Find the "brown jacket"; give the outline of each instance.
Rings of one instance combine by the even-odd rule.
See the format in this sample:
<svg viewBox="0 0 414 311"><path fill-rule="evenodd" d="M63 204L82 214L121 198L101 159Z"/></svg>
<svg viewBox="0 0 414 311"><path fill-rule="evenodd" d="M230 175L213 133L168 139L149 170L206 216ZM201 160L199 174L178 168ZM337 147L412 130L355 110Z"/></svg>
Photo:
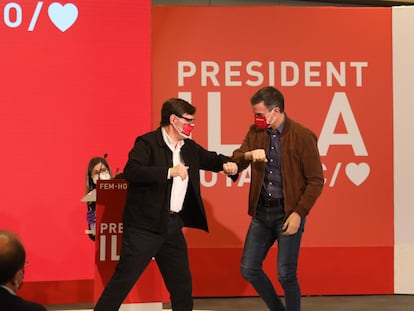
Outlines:
<svg viewBox="0 0 414 311"><path fill-rule="evenodd" d="M294 210L302 217L306 216L310 211L322 191L324 180L321 162L317 145L317 137L312 131L298 123L288 118L285 112L285 122L283 130L280 137L281 149L281 165L284 200L284 207L287 218ZM263 149L267 152L269 147L270 139L265 130L261 130L256 126L252 124L240 148L234 151L232 157L232 161L237 162L240 172L251 164L251 181L250 185L248 214L253 217L256 212L256 207L258 203L264 178L265 170L265 163L261 162L252 162L243 158L245 152L257 149Z"/></svg>

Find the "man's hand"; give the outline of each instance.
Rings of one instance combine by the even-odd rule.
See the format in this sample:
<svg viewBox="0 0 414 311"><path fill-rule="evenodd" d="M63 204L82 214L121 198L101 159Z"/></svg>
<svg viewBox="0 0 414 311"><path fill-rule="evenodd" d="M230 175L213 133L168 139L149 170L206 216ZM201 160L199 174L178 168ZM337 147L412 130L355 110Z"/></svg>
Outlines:
<svg viewBox="0 0 414 311"><path fill-rule="evenodd" d="M232 162L228 162L223 164L223 172L227 175L235 175L238 171L238 167L236 163Z"/></svg>
<svg viewBox="0 0 414 311"><path fill-rule="evenodd" d="M301 221L301 217L298 213L294 212L292 212L289 216L285 222L282 227L283 233L283 235L287 236L291 235L296 234L299 228Z"/></svg>
<svg viewBox="0 0 414 311"><path fill-rule="evenodd" d="M254 149L256 150L249 151L245 153L245 158L246 160L250 160L254 162L268 162L267 158L266 157L266 153L264 149Z"/></svg>
<svg viewBox="0 0 414 311"><path fill-rule="evenodd" d="M171 168L170 169L170 176L171 178L179 176L183 180L185 180L188 176L188 166L185 166L181 163Z"/></svg>

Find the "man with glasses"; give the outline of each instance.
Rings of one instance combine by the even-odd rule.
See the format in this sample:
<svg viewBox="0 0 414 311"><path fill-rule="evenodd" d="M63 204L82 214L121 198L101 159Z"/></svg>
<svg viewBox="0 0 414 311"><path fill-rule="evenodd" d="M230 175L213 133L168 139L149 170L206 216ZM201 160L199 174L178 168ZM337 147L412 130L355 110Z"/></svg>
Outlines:
<svg viewBox="0 0 414 311"><path fill-rule="evenodd" d="M251 183L250 187L248 213L252 218L245 241L241 264L241 272L244 278L250 282L271 311L300 311L301 294L297 276L297 267L300 245L306 217L321 193L324 182L322 167L317 145L317 137L312 131L289 118L284 111L284 98L281 92L273 87L264 87L255 93L250 100L255 118L255 124L251 126L240 148L234 151L231 159L237 163L240 171L251 165ZM269 279L261 267L269 250L276 241L278 242L277 268L279 281L284 289L285 299L285 306L281 301Z"/></svg>
<svg viewBox="0 0 414 311"><path fill-rule="evenodd" d="M172 309L178 311L189 311L193 310L192 289L192 281L189 266L186 241L182 232L182 227L190 227L208 231L206 215L200 193L200 180L199 171L204 170L217 172L222 171L237 178L237 165L229 161L228 157L206 150L189 137L195 126L194 119L196 108L183 99L171 98L162 105L160 128L138 137L130 153L123 175L129 184L123 218L123 232L120 259L113 276L105 288L95 307L94 311L113 311L118 309L132 287L153 258L155 259L170 295Z"/></svg>
<svg viewBox="0 0 414 311"><path fill-rule="evenodd" d="M8 231L0 230L0 310L15 311L46 311L45 307L39 304L25 300L17 296L17 293L23 283L24 274L24 270L26 263L26 255L24 247L22 243L16 235Z"/></svg>

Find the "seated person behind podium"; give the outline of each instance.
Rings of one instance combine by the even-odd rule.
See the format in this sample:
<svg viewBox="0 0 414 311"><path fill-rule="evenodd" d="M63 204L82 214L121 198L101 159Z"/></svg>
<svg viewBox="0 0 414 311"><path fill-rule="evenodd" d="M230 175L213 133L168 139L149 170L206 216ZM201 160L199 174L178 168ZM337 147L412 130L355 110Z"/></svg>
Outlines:
<svg viewBox="0 0 414 311"><path fill-rule="evenodd" d="M123 217L123 232L120 259L114 274L104 290L95 307L94 311L117 311L133 286L154 257L170 295L172 311L191 311L193 306L192 293L192 282L185 238L182 231L183 226L208 231L207 220L200 192L200 170L223 172L228 175L237 174L237 166L225 156L206 150L189 137L194 125L194 116L196 108L183 99L171 98L162 105L160 128L138 137L130 154L123 174L129 185Z"/></svg>
<svg viewBox="0 0 414 311"><path fill-rule="evenodd" d="M85 195L96 189L96 184L98 180L108 180L112 179L111 169L106 160L106 157L95 157L90 160L88 164L86 178ZM96 201L88 201L87 204L87 212L86 216L89 230L95 231L96 223ZM89 236L91 240L95 241L95 234L89 233Z"/></svg>
<svg viewBox="0 0 414 311"><path fill-rule="evenodd" d="M46 311L45 307L39 304L22 299L16 295L22 285L24 276L24 269L26 261L26 256L24 246L16 235L8 231L0 230L0 310L9 311Z"/></svg>

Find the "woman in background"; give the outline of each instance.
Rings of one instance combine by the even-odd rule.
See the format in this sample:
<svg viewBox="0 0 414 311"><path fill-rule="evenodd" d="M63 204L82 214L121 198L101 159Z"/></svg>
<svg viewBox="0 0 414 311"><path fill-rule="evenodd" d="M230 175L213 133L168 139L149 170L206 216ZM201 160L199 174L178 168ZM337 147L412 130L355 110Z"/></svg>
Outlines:
<svg viewBox="0 0 414 311"><path fill-rule="evenodd" d="M92 193L96 191L96 185L98 180L109 180L113 178L110 167L107 162L105 158L99 157L95 157L90 160L88 165L86 177L85 196L87 198L89 194L92 198ZM96 192L92 201L86 200L87 206L87 212L86 216L88 225L89 232L88 234L91 240L95 241L96 217Z"/></svg>

